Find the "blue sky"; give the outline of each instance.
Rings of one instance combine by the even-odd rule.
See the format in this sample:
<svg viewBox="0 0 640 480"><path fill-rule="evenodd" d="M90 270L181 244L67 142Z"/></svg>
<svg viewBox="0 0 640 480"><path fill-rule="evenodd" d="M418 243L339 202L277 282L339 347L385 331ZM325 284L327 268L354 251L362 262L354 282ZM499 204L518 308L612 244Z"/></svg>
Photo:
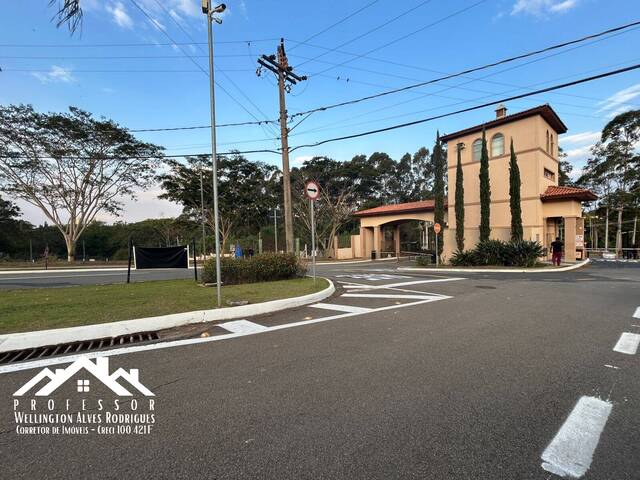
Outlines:
<svg viewBox="0 0 640 480"><path fill-rule="evenodd" d="M278 98L274 80L269 72L256 76L257 56L274 53L280 36L286 39L290 63L310 80L294 87L287 98L289 113L364 96L469 68L640 19L640 4L633 0L606 1L598 0L414 0L394 2L362 0L312 2L304 1L230 0L221 25L215 25L217 82L235 98L235 102L219 88L216 92L218 124L277 118ZM0 104L31 103L39 110L65 110L70 104L113 119L131 129L207 125L209 118L208 78L186 55L207 71L206 45L172 45L163 30L176 42L207 42L206 25L197 0L135 0L154 22L145 17L131 0L84 0L83 30L73 35L49 22L55 11L46 0L4 2L0 27ZM290 146L294 146L409 121L504 97L528 89L540 88L640 62L640 28L525 65L520 62L351 106L313 114L291 133ZM640 105L640 73L635 72L507 104L510 113L543 103L551 103L570 129L560 143L579 170L603 125L617 112ZM494 114L490 108L391 132L300 150L291 154L294 165L316 154L346 160L357 154L385 151L395 158L424 146L431 148L437 129L447 133L490 119ZM278 146L276 125L218 128L219 150L273 149ZM169 154L199 153L209 150L207 130L139 134L140 138L165 146ZM129 222L140 218L177 215L180 207L156 199L157 189L142 193L136 202L126 201L125 217ZM280 165L279 155L255 154L248 157ZM43 217L34 209L22 204L26 218L39 223ZM358 9L362 10L344 22L300 44Z"/></svg>

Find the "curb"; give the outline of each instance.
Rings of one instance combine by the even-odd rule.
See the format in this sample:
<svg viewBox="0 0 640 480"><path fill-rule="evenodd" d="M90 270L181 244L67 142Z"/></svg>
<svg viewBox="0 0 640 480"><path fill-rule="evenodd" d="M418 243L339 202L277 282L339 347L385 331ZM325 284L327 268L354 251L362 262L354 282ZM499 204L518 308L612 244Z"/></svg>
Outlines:
<svg viewBox="0 0 640 480"><path fill-rule="evenodd" d="M254 304L216 309L187 312L100 324L0 335L0 354L9 351L20 350L95 339L115 337L128 334L156 331L190 324L233 319L275 312L318 302L330 297L335 291L335 285L328 279L324 279L329 282L329 286L322 291L297 297L276 300Z"/></svg>
<svg viewBox="0 0 640 480"><path fill-rule="evenodd" d="M430 268L408 267L400 267L396 270L402 271L417 272L453 272L476 273L553 273L571 271L582 267L589 263L590 259L587 259L569 266L551 269L550 268L510 269L481 269L459 268Z"/></svg>

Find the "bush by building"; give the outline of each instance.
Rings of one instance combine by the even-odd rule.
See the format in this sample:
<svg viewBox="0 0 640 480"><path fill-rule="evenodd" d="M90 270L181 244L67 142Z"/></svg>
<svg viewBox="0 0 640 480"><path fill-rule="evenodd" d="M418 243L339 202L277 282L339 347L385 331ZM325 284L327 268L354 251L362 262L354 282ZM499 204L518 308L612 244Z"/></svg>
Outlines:
<svg viewBox="0 0 640 480"><path fill-rule="evenodd" d="M524 240L504 242L499 240L487 240L477 244L473 250L459 251L454 254L451 260L451 264L457 266L506 266L533 267L544 254L544 250L541 244L537 242Z"/></svg>
<svg viewBox="0 0 640 480"><path fill-rule="evenodd" d="M305 276L306 270L306 264L294 254L264 253L256 256L241 258L234 258L222 257L221 262L222 285L227 285L282 280ZM213 258L204 263L203 278L204 283L216 283L216 272L215 259Z"/></svg>

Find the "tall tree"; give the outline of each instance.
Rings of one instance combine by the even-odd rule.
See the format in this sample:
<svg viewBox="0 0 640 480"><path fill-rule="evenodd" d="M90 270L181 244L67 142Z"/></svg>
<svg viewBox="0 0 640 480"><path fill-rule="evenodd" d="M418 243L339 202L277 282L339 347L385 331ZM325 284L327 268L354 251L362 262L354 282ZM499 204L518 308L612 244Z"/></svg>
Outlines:
<svg viewBox="0 0 640 480"><path fill-rule="evenodd" d="M232 233L240 236L250 234L268 222L269 213L277 204L280 176L276 167L260 162L251 162L238 153L218 158L218 164L220 231L223 252ZM200 171L204 176L203 187L205 218L210 231L214 230L213 216L212 171L209 167L208 156L187 157L186 163L170 159L167 164L171 170L158 177L164 191L159 198L167 199L183 205L183 214L194 221L201 221Z"/></svg>
<svg viewBox="0 0 640 480"><path fill-rule="evenodd" d="M480 184L480 213L481 217L479 231L480 229L480 241L485 241L489 239L490 235L490 207L491 197L489 171L489 161L486 138L486 133L483 128L482 135L482 146L480 162L479 182Z"/></svg>
<svg viewBox="0 0 640 480"><path fill-rule="evenodd" d="M69 261L73 261L76 242L88 225L102 212L118 215L121 210L121 198L127 196L134 198L136 190L143 189L151 184L155 165L162 156L162 147L139 141L123 127L110 120L93 118L91 114L72 106L67 113L38 113L29 105L14 106L0 107L0 189L39 208L50 222L54 224L64 237Z"/></svg>
<svg viewBox="0 0 640 480"><path fill-rule="evenodd" d="M558 186L572 186L574 182L572 180L570 175L573 170L573 166L570 161L567 160L567 155L559 145L558 148L558 155L559 159L558 172Z"/></svg>
<svg viewBox="0 0 640 480"><path fill-rule="evenodd" d="M446 159L443 154L442 147L439 136L438 131L433 151L432 161L434 172L434 222L440 224L442 228L438 236L438 255L441 255L443 248L444 224L444 215L445 211L444 207L445 197L445 181Z"/></svg>
<svg viewBox="0 0 640 480"><path fill-rule="evenodd" d="M511 240L516 241L521 241L523 238L522 211L521 206L521 178L513 143L513 138L511 138L510 147L509 179L510 193L511 230Z"/></svg>
<svg viewBox="0 0 640 480"><path fill-rule="evenodd" d="M464 186L463 171L461 159L461 153L464 148L464 143L457 143L457 161L456 172L455 195L455 207L456 229L456 243L458 251L464 251L464 232L465 228L464 223L465 212L464 207Z"/></svg>

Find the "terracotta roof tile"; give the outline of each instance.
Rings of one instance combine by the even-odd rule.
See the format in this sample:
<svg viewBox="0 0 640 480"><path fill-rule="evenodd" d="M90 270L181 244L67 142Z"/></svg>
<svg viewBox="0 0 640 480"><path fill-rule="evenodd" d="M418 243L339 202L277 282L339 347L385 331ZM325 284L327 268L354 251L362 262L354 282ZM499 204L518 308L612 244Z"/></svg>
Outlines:
<svg viewBox="0 0 640 480"><path fill-rule="evenodd" d="M584 201L590 201L597 200L598 196L589 190L581 188L564 186L549 186L545 192L541 196L541 201L547 201L561 199L574 199Z"/></svg>
<svg viewBox="0 0 640 480"><path fill-rule="evenodd" d="M373 208L356 212L353 214L356 216L367 216L391 214L405 213L409 212L424 211L433 211L435 206L434 203L434 199L428 200L404 203L387 205L383 205Z"/></svg>

